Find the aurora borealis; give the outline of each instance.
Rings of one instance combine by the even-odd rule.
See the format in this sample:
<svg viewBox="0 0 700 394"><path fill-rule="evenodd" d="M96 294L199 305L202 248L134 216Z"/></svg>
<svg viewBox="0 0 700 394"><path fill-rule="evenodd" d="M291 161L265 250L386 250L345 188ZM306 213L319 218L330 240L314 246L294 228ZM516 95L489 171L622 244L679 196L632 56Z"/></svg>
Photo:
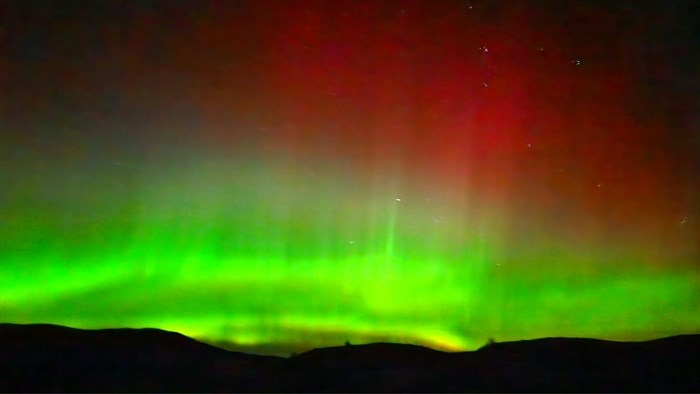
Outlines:
<svg viewBox="0 0 700 394"><path fill-rule="evenodd" d="M277 352L353 342L394 341L450 350L472 350L488 341L567 336L636 340L700 331L699 186L698 29L691 21L697 6L691 1L483 1L315 0L90 2L89 1L3 1L0 13L0 322L51 323L87 328L155 326L218 344Z"/></svg>

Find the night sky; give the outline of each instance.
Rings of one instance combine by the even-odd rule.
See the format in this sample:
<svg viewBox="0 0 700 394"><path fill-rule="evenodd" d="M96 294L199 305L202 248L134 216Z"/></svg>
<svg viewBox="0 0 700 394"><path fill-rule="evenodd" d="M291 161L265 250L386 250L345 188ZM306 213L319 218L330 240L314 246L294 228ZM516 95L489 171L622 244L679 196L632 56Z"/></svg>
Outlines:
<svg viewBox="0 0 700 394"><path fill-rule="evenodd" d="M159 1L0 0L0 322L51 323L87 328L156 326L213 343L274 353L332 345L386 341L420 344L443 350L472 350L494 337L498 342L560 335L634 341L700 331L700 23L698 1L339 0Z"/></svg>

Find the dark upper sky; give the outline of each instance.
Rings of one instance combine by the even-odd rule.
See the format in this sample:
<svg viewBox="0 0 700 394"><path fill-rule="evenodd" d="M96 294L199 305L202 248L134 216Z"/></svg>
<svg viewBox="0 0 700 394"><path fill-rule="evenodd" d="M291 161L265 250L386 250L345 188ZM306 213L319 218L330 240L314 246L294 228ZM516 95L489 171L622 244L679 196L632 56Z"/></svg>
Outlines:
<svg viewBox="0 0 700 394"><path fill-rule="evenodd" d="M0 3L2 23L2 60L3 122L35 121L62 111L112 112L121 116L173 105L162 97L157 104L150 95L154 89L203 83L225 63L245 73L254 73L256 66L263 67L267 51L284 49L270 45L270 41L281 26L269 23L278 19L283 23L304 22L305 9L327 8L326 17L331 21L369 2L349 0L331 4L323 1L155 1L5 0ZM524 32L532 42L558 45L561 52L572 57L584 55L588 61L613 62L624 59L629 76L644 83L639 88L653 92L654 104L674 113L679 122L693 122L698 92L698 46L698 3L692 0L650 1L487 1L437 1L441 5L430 8L418 1L377 1L372 5L389 16L395 9L407 9L418 14L411 23L418 25L442 19L453 21L455 12L470 12L459 23L479 25L472 34L452 29L452 35L434 36L433 46L450 48L451 42L486 39L488 34L500 34L503 45L522 44ZM626 59L608 58L610 42L624 48Z"/></svg>

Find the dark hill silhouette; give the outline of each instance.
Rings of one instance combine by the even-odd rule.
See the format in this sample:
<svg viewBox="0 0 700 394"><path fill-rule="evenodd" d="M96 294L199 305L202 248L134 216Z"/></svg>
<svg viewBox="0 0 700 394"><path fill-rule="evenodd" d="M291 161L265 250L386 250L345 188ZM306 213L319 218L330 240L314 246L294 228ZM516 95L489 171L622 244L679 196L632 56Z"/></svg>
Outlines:
<svg viewBox="0 0 700 394"><path fill-rule="evenodd" d="M553 338L489 344L474 352L446 353L419 346L384 343L332 347L312 350L289 358L255 355L228 351L196 341L180 334L154 329L125 329L83 330L51 325L0 324L0 392L363 392L678 392L700 392L700 365L696 360L700 351L700 335L684 335L641 342L621 342L575 338Z"/></svg>
<svg viewBox="0 0 700 394"><path fill-rule="evenodd" d="M43 392L119 392L150 391L154 392L239 391L257 390L265 384L268 368L275 368L283 359L277 357L252 355L228 351L198 342L181 334L155 329L123 329L83 330L51 325L28 325L0 324L0 392L38 391Z"/></svg>

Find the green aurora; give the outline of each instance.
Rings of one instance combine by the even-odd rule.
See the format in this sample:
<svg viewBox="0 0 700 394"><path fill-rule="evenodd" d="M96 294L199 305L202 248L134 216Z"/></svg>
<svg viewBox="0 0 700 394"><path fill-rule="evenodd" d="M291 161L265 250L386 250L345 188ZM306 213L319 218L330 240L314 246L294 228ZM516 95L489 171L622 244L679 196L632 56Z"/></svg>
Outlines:
<svg viewBox="0 0 700 394"><path fill-rule="evenodd" d="M697 313L699 281L697 270L661 268L634 251L582 253L576 246L566 251L533 232L527 247L521 244L513 254L503 235L503 220L494 208L432 203L435 196L417 201L402 196L392 183L370 189L337 174L315 172L322 180L305 184L287 163L263 171L237 162L201 158L161 168L159 178L148 172L117 197L97 198L84 190L88 187L107 188L121 179L114 178L93 184L96 173L56 166L55 157L22 184L40 185L14 195L11 219L0 227L3 242L1 302L2 320L21 323L46 322L81 327L158 327L229 347L277 346L275 352L321 346L378 341L416 343L447 350L475 349L491 338L510 340L548 336L583 336L629 340L696 331L700 323ZM76 187L54 189L52 204L37 212L43 189L67 182L70 175Z"/></svg>

